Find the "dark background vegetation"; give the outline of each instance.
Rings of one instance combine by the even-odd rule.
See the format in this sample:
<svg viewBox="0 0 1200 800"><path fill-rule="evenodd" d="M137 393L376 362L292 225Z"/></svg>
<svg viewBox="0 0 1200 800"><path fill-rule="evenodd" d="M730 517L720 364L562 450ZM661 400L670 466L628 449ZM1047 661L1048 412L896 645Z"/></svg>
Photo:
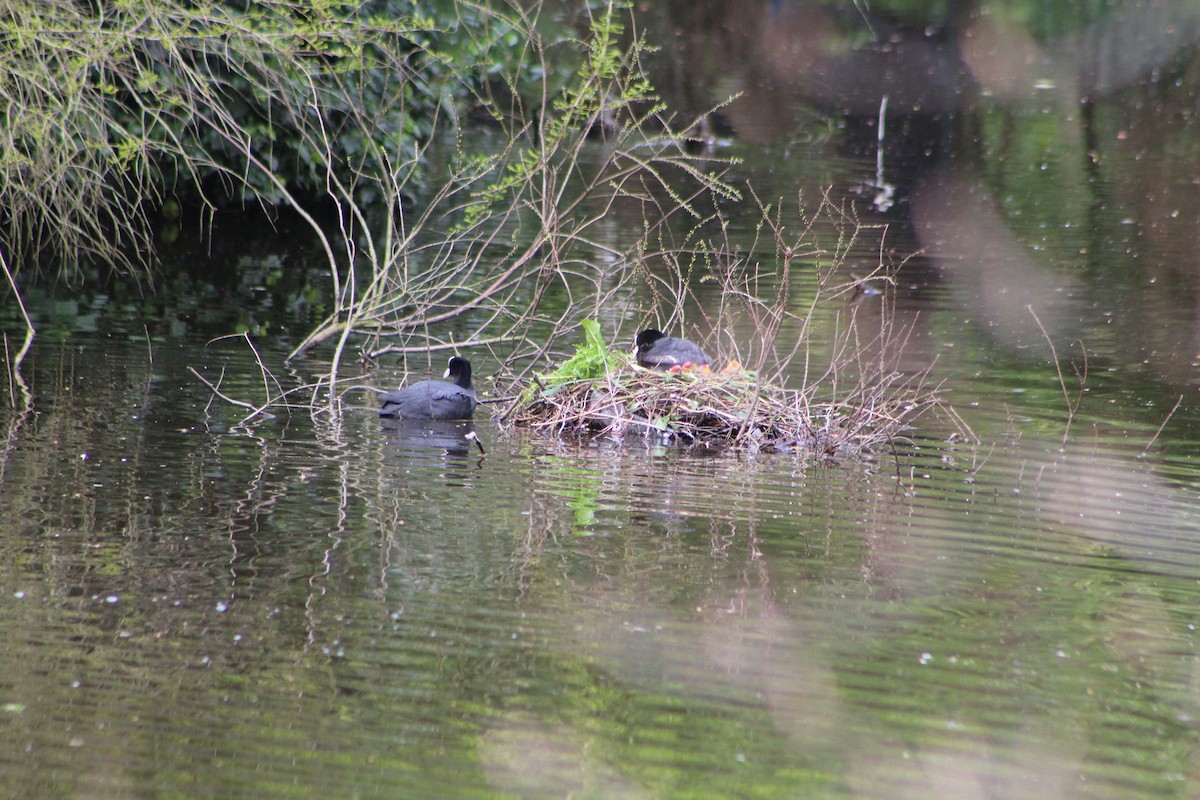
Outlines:
<svg viewBox="0 0 1200 800"><path fill-rule="evenodd" d="M1146 78L1165 88L1195 74L1198 15L1192 3L1040 2L666 2L613 8L598 2L165 3L149 0L111 4L12 0L0 16L6 116L0 162L0 254L8 274L6 324L23 322L12 301L21 297L37 328L65 331L133 320L160 329L189 325L211 334L246 331L307 341L328 341L348 326L369 339L414 329L400 302L374 304L361 314L346 290L355 271L405 276L422 267L408 260L436 245L470 251L435 268L468 276L516 223L548 233L533 250L507 256L533 265L519 276L571 271L581 256L547 251L562 206L587 188L531 190L554 160L544 133L554 121L594 138L637 117L640 137L671 123L703 148L715 142L784 148L828 138L853 157L874 153L881 99L888 100L887 163L901 166L892 218L908 223L925 176L945 158L973 164L1018 233L1029 219L1073 223L1081 204L1103 204L1092 189L1070 195L1076 175L1046 187L1006 166L1057 141L1078 141L1093 177L1103 182L1112 110L1145 102L1137 86ZM589 49L606 34L612 54L640 39L651 45L627 61L620 81L602 85L586 76ZM1152 127L1157 118L1195 114L1194 97L1185 91L1163 95L1166 112L1147 116L1126 140L1150 150L1189 148L1186 142L1162 142ZM481 276L470 291L417 294L415 304L466 303L491 283ZM571 170L582 150L560 147L554 183L580 182ZM764 198L787 197L793 190L759 169L755 188ZM1146 159L1144 175L1172 169L1168 159ZM690 193L693 177L681 172L664 179ZM1055 112L1036 119L1024 112L1040 104ZM654 90L624 96L643 77ZM448 230L479 223L465 237ZM1038 191L1008 192L1018 182Z"/></svg>

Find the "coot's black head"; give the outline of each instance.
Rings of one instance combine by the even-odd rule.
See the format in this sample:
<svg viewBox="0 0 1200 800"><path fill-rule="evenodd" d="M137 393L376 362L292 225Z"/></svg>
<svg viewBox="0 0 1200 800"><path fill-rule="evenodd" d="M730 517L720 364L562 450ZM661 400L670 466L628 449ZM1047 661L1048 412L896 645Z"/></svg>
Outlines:
<svg viewBox="0 0 1200 800"><path fill-rule="evenodd" d="M635 339L636 349L640 352L649 348L657 341L667 337L664 333L656 329L647 329L640 332Z"/></svg>
<svg viewBox="0 0 1200 800"><path fill-rule="evenodd" d="M470 362L465 358L456 356L449 359L447 370L444 377L451 379L454 384L464 389L471 389L471 367Z"/></svg>

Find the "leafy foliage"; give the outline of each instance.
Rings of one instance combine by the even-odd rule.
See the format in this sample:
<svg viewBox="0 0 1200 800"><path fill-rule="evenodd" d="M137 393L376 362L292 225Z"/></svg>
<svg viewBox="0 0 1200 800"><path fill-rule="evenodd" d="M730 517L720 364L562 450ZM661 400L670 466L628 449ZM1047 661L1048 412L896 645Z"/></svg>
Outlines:
<svg viewBox="0 0 1200 800"><path fill-rule="evenodd" d="M529 403L536 394L551 394L560 387L602 379L615 370L627 366L631 360L630 355L609 349L605 342L598 322L588 319L580 322L585 338L583 343L576 345L576 353L550 373L538 376L538 382L529 384L522 398L522 403Z"/></svg>
<svg viewBox="0 0 1200 800"><path fill-rule="evenodd" d="M303 4L274 0L245 3L173 3L162 0L128 0L98 4L59 0L12 0L0 16L0 94L6 113L0 136L0 248L18 265L55 263L67 271L89 256L102 263L121 264L151 251L150 231L157 206L172 196L214 207L231 202L308 203L328 192L331 179L371 200L376 177L403 170L409 192L419 188L423 165L412 154L432 136L440 115L456 116L486 84L486 70L502 69L521 53L495 44L512 25L501 15L467 3L440 3L433 16L402 0L361 4L332 0Z"/></svg>

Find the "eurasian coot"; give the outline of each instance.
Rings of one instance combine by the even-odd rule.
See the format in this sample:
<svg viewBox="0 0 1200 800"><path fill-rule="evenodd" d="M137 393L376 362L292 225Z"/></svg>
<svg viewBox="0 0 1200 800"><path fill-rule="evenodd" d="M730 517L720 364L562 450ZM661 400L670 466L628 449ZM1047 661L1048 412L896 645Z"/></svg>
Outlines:
<svg viewBox="0 0 1200 800"><path fill-rule="evenodd" d="M404 419L458 420L471 418L479 401L471 384L471 366L467 358L451 357L445 377L451 378L453 382L442 380L424 380L407 387L381 395L379 414L384 417Z"/></svg>
<svg viewBox="0 0 1200 800"><path fill-rule="evenodd" d="M697 345L687 340L667 336L657 329L646 329L636 336L636 356L639 365L649 368L671 370L675 371L693 368L706 368L711 362L710 357Z"/></svg>

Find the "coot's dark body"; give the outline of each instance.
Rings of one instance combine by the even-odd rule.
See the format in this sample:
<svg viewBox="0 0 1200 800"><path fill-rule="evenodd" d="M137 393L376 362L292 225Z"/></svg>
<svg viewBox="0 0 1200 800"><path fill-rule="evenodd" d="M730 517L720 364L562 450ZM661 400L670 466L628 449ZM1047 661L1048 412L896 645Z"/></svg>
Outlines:
<svg viewBox="0 0 1200 800"><path fill-rule="evenodd" d="M685 339L670 337L655 329L647 329L638 334L636 341L636 355L639 365L647 368L673 370L707 367L711 362L710 357L697 345Z"/></svg>
<svg viewBox="0 0 1200 800"><path fill-rule="evenodd" d="M466 358L452 357L445 375L453 380L424 380L404 388L381 395L379 414L384 417L402 419L460 420L471 418L478 404L477 396L471 385L471 366Z"/></svg>

